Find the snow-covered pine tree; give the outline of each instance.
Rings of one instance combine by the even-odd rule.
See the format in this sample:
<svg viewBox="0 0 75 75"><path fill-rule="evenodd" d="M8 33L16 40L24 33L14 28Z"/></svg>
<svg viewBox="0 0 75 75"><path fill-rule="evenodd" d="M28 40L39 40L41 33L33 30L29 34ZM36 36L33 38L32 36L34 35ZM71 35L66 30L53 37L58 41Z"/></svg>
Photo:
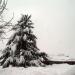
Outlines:
<svg viewBox="0 0 75 75"><path fill-rule="evenodd" d="M39 49L37 48L36 41L37 38L36 37L33 33L32 29L35 28L33 26L33 22L31 20L31 14L30 16L26 15L22 15L21 19L16 23L18 24L13 25L11 30L14 30L15 32L9 39L6 45L6 47L3 51L3 55L0 57L1 63L0 61L1 64L4 68L10 66L8 65L17 66L21 66L25 67L30 66L44 66L49 64L49 60L47 54L43 52L39 52Z"/></svg>

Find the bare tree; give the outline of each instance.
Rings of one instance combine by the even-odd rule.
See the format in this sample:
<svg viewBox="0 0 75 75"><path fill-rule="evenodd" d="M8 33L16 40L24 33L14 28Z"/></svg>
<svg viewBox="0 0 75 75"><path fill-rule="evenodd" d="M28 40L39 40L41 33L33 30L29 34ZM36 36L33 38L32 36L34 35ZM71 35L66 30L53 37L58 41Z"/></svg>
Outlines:
<svg viewBox="0 0 75 75"><path fill-rule="evenodd" d="M11 22L14 17L14 12L12 17L9 21L5 21L3 16L4 14L4 10L7 10L6 6L7 4L7 0L0 0L0 40L6 39L6 37L2 36L6 34L5 30L8 28L10 28L11 25L12 27L12 23Z"/></svg>
<svg viewBox="0 0 75 75"><path fill-rule="evenodd" d="M7 2L8 1L3 0L0 0L0 17L6 8Z"/></svg>
<svg viewBox="0 0 75 75"><path fill-rule="evenodd" d="M4 10L6 9L7 1L8 0L4 1L6 0L0 0L0 39L4 37L1 35L5 34L4 28L5 28L4 22L5 23L7 22L4 21L3 14Z"/></svg>

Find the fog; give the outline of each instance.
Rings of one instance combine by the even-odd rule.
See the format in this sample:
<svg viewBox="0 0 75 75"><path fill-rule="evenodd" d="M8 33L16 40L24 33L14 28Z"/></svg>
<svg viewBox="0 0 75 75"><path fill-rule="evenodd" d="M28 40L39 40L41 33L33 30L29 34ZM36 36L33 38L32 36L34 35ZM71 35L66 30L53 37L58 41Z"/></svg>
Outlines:
<svg viewBox="0 0 75 75"><path fill-rule="evenodd" d="M50 54L56 54L63 53L67 55L69 55L73 57L75 57L74 55L75 53L75 27L74 23L75 25L75 0L8 0L7 6L8 10L6 12L7 15L4 15L8 17L7 19L11 18L14 11L14 18L13 23L17 23L15 22L20 18L21 14L31 14L32 16L32 20L34 23L34 28L35 26L34 32L36 35L38 39L37 40L37 44L41 51L44 51Z"/></svg>

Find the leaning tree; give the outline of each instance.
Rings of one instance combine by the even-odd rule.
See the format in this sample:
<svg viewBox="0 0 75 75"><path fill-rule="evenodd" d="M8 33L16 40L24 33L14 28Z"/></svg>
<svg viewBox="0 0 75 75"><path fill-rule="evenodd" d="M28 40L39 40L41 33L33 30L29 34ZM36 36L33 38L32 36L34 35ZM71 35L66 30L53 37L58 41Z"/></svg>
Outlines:
<svg viewBox="0 0 75 75"><path fill-rule="evenodd" d="M3 50L2 55L0 58L0 65L4 66L2 67L4 68L10 66L8 65L17 66L21 66L25 67L30 66L45 66L49 64L49 60L47 54L43 52L40 52L37 46L36 41L37 38L36 37L33 33L32 29L34 28L33 26L33 22L31 20L31 14L30 16L26 15L22 15L21 19L17 22L18 23L13 26L12 24L12 28L10 30L14 31L13 35L10 37L6 45L6 48Z"/></svg>

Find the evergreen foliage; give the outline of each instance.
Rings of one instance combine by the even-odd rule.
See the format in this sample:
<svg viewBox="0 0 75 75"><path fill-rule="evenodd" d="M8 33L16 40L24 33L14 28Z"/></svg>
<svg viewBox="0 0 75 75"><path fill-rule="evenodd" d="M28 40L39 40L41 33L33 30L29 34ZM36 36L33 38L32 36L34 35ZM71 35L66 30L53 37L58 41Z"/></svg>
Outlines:
<svg viewBox="0 0 75 75"><path fill-rule="evenodd" d="M4 68L10 66L8 65L17 66L21 66L25 67L30 66L44 66L48 65L49 61L47 54L43 52L39 52L39 50L36 43L36 39L37 39L35 35L34 35L32 30L34 27L33 26L33 22L31 20L31 14L30 16L26 15L22 15L21 19L18 21L16 25L12 26L12 29L10 29L15 31L15 32L10 38L7 43L6 46L7 47L3 50L2 54L3 54L0 58L0 62L1 60L0 65L4 66L2 67Z"/></svg>

